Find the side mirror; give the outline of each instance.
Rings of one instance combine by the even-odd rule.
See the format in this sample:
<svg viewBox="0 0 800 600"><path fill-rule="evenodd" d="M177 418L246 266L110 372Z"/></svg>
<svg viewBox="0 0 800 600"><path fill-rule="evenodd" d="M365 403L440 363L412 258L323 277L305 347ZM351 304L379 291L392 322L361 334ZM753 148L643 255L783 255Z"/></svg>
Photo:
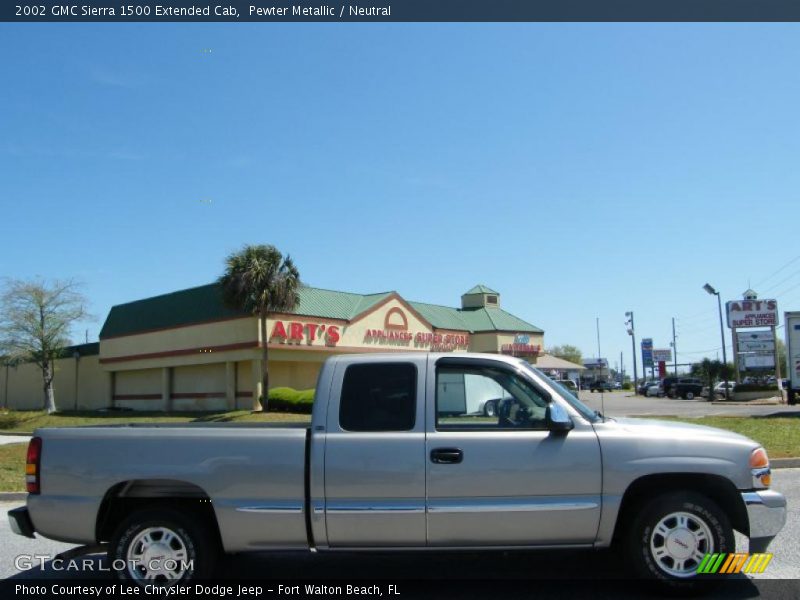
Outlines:
<svg viewBox="0 0 800 600"><path fill-rule="evenodd" d="M552 402L547 405L545 416L546 424L551 432L562 433L566 433L574 428L574 424L569 415L563 407L555 402Z"/></svg>

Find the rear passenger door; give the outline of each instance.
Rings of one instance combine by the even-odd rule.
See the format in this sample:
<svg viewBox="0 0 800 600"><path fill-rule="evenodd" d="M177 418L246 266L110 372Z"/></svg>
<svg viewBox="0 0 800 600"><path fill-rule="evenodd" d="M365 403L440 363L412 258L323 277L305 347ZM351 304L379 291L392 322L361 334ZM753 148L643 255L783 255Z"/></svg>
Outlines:
<svg viewBox="0 0 800 600"><path fill-rule="evenodd" d="M364 362L364 357L340 361L334 374L326 427L325 462L325 515L329 547L367 547L424 546L426 542L425 497L425 441L424 395L426 361L423 353L419 358L413 357L395 361L379 360Z"/></svg>

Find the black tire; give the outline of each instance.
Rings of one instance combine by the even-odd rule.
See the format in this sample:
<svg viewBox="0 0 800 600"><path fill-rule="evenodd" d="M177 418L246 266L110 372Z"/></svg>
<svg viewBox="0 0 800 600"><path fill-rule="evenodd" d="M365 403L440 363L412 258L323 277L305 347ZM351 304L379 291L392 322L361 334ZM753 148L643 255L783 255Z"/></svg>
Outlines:
<svg viewBox="0 0 800 600"><path fill-rule="evenodd" d="M200 516L190 512L183 513L171 508L151 508L134 511L119 525L111 541L108 551L108 559L119 580L143 586L153 584L167 586L212 577L220 549L215 537ZM143 580L148 565L155 567L154 571L164 573L156 575L156 580ZM141 538L147 533L151 550L145 550L148 543ZM140 555L140 565L130 564ZM175 569L171 569L170 558L177 563ZM184 563L190 565L184 569Z"/></svg>
<svg viewBox="0 0 800 600"><path fill-rule="evenodd" d="M685 393L684 399L689 400L693 400L695 396L693 392L689 391Z"/></svg>
<svg viewBox="0 0 800 600"><path fill-rule="evenodd" d="M705 553L735 552L735 541L733 531L727 515L709 497L692 492L665 493L646 503L635 514L626 534L627 550L635 575L652 581L661 588L690 591L703 590L720 580L711 575L699 575L695 572ZM680 519L685 519L688 525L682 528ZM684 558L683 553L691 554L691 558ZM661 534L666 531L670 533L666 536ZM661 550L660 556L655 554Z"/></svg>
<svg viewBox="0 0 800 600"><path fill-rule="evenodd" d="M493 400L489 400L484 404L484 408L483 410L484 416L489 417L493 417L497 415L497 401Z"/></svg>

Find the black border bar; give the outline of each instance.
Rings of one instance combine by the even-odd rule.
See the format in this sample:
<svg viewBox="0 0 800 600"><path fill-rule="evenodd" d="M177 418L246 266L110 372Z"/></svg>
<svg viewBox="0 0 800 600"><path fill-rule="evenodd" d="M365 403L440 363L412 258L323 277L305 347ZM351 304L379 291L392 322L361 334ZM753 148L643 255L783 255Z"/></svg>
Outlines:
<svg viewBox="0 0 800 600"><path fill-rule="evenodd" d="M795 22L800 21L800 0L344 0L236 0L208 2L204 0L81 0L77 2L46 0L5 0L0 5L0 21L7 22L365 22Z"/></svg>

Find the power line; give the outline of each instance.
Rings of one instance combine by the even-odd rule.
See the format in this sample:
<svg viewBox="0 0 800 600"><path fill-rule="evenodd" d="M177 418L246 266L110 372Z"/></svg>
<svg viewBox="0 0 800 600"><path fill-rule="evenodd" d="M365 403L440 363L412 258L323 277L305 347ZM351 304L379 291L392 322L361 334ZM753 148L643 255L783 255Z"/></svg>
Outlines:
<svg viewBox="0 0 800 600"><path fill-rule="evenodd" d="M800 259L800 254L798 256L792 259L785 264L776 271L767 277L758 282L755 286L759 286L766 282L792 264Z"/></svg>
<svg viewBox="0 0 800 600"><path fill-rule="evenodd" d="M702 354L711 352L715 352L721 350L721 347L716 347L710 349L704 350L690 351L686 351L682 350L680 354Z"/></svg>
<svg viewBox="0 0 800 600"><path fill-rule="evenodd" d="M766 289L765 292L769 292L770 290L774 289L793 278L795 276L799 274L800 274L800 270L798 270L782 280Z"/></svg>
<svg viewBox="0 0 800 600"><path fill-rule="evenodd" d="M705 310L685 316L676 316L676 320L681 320L688 321L695 320L701 317L706 317L709 312Z"/></svg>
<svg viewBox="0 0 800 600"><path fill-rule="evenodd" d="M783 295L790 291L791 291L799 287L800 287L800 283L798 283L786 289L781 292L776 293L775 296L778 297Z"/></svg>
<svg viewBox="0 0 800 600"><path fill-rule="evenodd" d="M691 327L683 330L679 325L677 329L679 333L686 335L698 333L703 333L709 331L718 329L718 324L713 324L703 327Z"/></svg>

